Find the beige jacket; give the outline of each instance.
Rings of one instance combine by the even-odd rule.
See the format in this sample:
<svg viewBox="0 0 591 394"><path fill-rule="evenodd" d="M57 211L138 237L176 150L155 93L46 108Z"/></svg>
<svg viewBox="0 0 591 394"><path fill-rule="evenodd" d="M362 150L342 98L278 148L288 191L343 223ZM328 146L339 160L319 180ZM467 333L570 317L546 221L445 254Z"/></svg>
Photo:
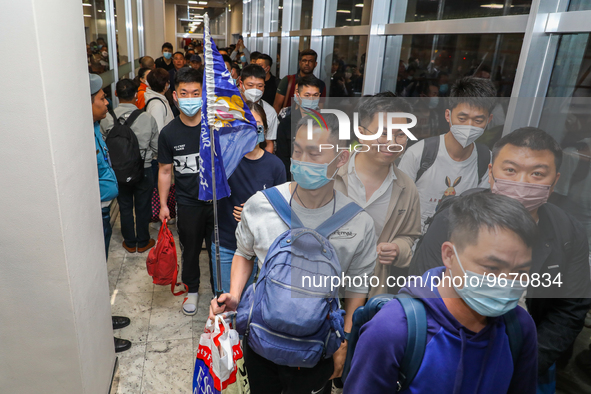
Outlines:
<svg viewBox="0 0 591 394"><path fill-rule="evenodd" d="M376 261L374 275L380 278L380 286L370 289L369 297L389 292L386 283L388 275L401 275L409 265L412 257L412 247L416 239L421 235L420 204L418 191L413 181L394 165L393 169L396 179L393 184L390 203L386 212L386 221L383 230L378 239L378 243L396 243L401 251L393 265L384 265ZM348 196L348 165L346 164L341 167L336 175L334 188ZM390 292L397 291L397 289L391 289Z"/></svg>

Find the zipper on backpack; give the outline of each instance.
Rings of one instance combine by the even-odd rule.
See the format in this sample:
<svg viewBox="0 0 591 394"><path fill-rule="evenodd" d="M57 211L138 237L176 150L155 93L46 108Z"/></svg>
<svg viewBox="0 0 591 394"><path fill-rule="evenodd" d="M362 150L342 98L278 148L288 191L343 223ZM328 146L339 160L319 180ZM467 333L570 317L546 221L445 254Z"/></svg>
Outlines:
<svg viewBox="0 0 591 394"><path fill-rule="evenodd" d="M323 341L319 340L313 340L303 339L292 337L291 337L276 333L267 329L256 323L251 323L251 325L266 332L271 335L275 336L288 340L298 341L301 342L316 343L324 346L324 345Z"/></svg>
<svg viewBox="0 0 591 394"><path fill-rule="evenodd" d="M270 279L271 282L289 290L293 291L300 292L310 295L317 296L321 298L323 298L332 297L330 293L325 293L315 292L308 290L299 288L284 284L276 280L272 279Z"/></svg>

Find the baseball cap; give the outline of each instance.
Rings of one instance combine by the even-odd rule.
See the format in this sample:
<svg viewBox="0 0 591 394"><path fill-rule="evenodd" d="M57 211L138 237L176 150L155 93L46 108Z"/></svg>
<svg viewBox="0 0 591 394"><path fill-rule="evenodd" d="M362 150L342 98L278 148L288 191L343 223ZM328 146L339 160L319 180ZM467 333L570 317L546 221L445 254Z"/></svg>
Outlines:
<svg viewBox="0 0 591 394"><path fill-rule="evenodd" d="M102 88L103 82L102 78L99 75L95 74L89 74L91 95L92 95L98 92Z"/></svg>
<svg viewBox="0 0 591 394"><path fill-rule="evenodd" d="M195 54L194 54L190 57L190 61L194 61L201 62L201 59L199 55Z"/></svg>

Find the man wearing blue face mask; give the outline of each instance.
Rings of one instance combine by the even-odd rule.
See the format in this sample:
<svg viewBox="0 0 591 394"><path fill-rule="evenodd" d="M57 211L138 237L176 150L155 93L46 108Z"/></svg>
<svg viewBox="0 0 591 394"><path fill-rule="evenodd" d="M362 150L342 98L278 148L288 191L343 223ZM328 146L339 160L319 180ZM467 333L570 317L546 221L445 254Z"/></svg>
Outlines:
<svg viewBox="0 0 591 394"><path fill-rule="evenodd" d="M172 61L173 47L171 43L166 42L162 46L162 53L163 55L155 60L155 64L157 68L163 68L168 71L174 68L174 65Z"/></svg>
<svg viewBox="0 0 591 394"><path fill-rule="evenodd" d="M213 211L211 202L198 200L200 179L199 172L199 140L201 132L202 74L191 68L181 68L176 72L173 98L180 111L179 115L161 130L158 145L158 160L159 164L158 187L161 203L160 218L162 222L171 218L167 203L173 170L175 182L177 207L177 226L182 253L182 282L188 286L188 294L183 303L182 310L184 314L192 316L197 312L198 294L200 279L199 257L203 241L205 238L211 268L211 236L213 229ZM211 275L210 279L213 289L213 281Z"/></svg>
<svg viewBox="0 0 591 394"><path fill-rule="evenodd" d="M429 270L420 279L412 280L400 292L418 298L425 308L426 344L417 373L411 381L404 381L408 393L495 393L536 394L537 358L536 330L533 319L517 304L526 288L518 281L501 282L498 278L521 275L525 278L531 266L532 250L537 234L536 224L527 210L519 202L504 196L480 193L459 198L450 208L450 235L439 252L445 266ZM390 391L407 378L401 374L408 339L417 333L407 328L407 317L400 303L394 300L389 302L367 323L362 327L349 374L345 383L344 393L382 393Z"/></svg>
<svg viewBox="0 0 591 394"><path fill-rule="evenodd" d="M290 168L290 161L292 150L292 125L297 125L301 118L307 114L309 109L317 109L323 86L323 83L313 75L309 75L297 78L295 102L295 109L293 112L291 106L283 108L278 115L279 123L277 130L276 145L276 155L281 159L285 166L287 175L289 181L291 179Z"/></svg>
<svg viewBox="0 0 591 394"><path fill-rule="evenodd" d="M337 150L339 127L336 115L323 115L326 123L323 127L313 126L311 139L308 139L308 120L312 120L310 116L303 117L297 126L291 165L294 182L285 183L274 188L290 207L306 228L316 228L353 200L334 190L334 178L339 168L346 164L349 156L348 150ZM230 291L213 300L210 305L210 318L227 310L236 310L244 287L252 272L256 256L260 270L267 263L265 259L273 242L289 228L262 192L257 192L244 206L236 232L237 249L232 262ZM321 358L314 367L293 367L275 363L256 352L249 345L245 345L245 365L249 373L251 393L301 393L320 392L329 379L341 376L347 350L346 340L332 356ZM377 257L375 248L376 240L373 219L365 212L361 211L327 237L335 251L344 277L363 279L364 275L370 276L373 271ZM344 332L350 332L352 325L352 313L360 306L364 304L368 289L365 283L353 279L340 285L341 294L345 299ZM286 311L301 316L309 312L305 310L306 303L302 303L302 310ZM320 149L330 144L332 148Z"/></svg>
<svg viewBox="0 0 591 394"><path fill-rule="evenodd" d="M246 102L257 122L258 134L258 143L252 151L246 154L228 180L229 185L232 192L230 196L219 200L218 211L222 287L221 291L225 293L230 292L230 281L232 260L237 247L235 234L238 223L241 219L241 213L245 202L259 190L264 190L285 183L286 179L285 170L281 161L274 155L264 150L268 125L266 113L261 105L251 102ZM250 285L253 281L257 271L255 267L246 285ZM214 282L217 291L216 271L214 269ZM212 244L212 255L216 253L215 244Z"/></svg>
<svg viewBox="0 0 591 394"><path fill-rule="evenodd" d="M539 350L538 358L539 374L542 383L552 382L553 364L562 365L571 357L573 343L583 328L585 315L591 304L591 285L588 258L588 243L584 229L577 220L556 206L546 202L561 177L559 171L563 157L561 148L549 134L538 128L526 127L514 131L497 141L493 148L493 163L489 166L490 182L487 189L471 189L465 193L491 192L516 199L528 210L537 224L539 236L533 249L531 274L553 279L543 284L530 283L527 293L526 305L537 326ZM446 241L449 229L448 209L441 207L416 250L410 265L410 275L421 275L429 269L443 265L440 257L441 245Z"/></svg>
<svg viewBox="0 0 591 394"><path fill-rule="evenodd" d="M445 114L445 118L451 128L443 135L431 137L421 141L410 147L403 155L399 167L404 172L416 183L420 198L422 233L426 232L428 226L427 219L433 216L440 201L445 197L460 194L464 191L476 187L485 187L488 182L487 168L490 161L490 150L484 145L473 142L483 134L488 124L492 119L491 111L494 106L495 88L490 80L467 77L459 80L453 85Z"/></svg>

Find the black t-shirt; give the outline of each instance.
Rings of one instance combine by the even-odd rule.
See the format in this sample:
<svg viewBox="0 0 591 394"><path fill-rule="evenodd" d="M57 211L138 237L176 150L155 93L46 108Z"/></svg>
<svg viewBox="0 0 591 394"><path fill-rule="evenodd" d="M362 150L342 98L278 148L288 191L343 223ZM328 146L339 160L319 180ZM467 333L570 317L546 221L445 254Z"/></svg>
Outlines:
<svg viewBox="0 0 591 394"><path fill-rule="evenodd" d="M173 164L176 189L176 200L179 205L186 205L197 206L211 204L204 201L198 200L200 179L199 168L199 156L201 124L194 127L190 127L186 125L181 121L180 117L176 117L167 125L161 130L158 142L158 162L164 164Z"/></svg>
<svg viewBox="0 0 591 394"><path fill-rule="evenodd" d="M301 118L301 113L298 109L293 113L290 106L281 110L278 116L279 123L277 131L276 144L276 156L283 162L287 177L287 180L291 180L290 166L291 162L290 161L292 150L293 140L296 135L292 135L292 128L295 132L295 127Z"/></svg>
<svg viewBox="0 0 591 394"><path fill-rule="evenodd" d="M273 106L277 89L278 84L279 82L276 77L271 74L270 75L270 79L265 81L264 94L263 92L262 100L263 100L272 106Z"/></svg>
<svg viewBox="0 0 591 394"><path fill-rule="evenodd" d="M236 228L238 223L233 216L233 210L235 206L239 206L244 203L253 195L258 191L282 184L286 182L285 170L282 163L276 156L265 151L262 157L255 160L251 160L243 157L235 171L228 180L231 191L231 196L219 200L218 211L220 246L233 250L237 250L235 234Z"/></svg>
<svg viewBox="0 0 591 394"><path fill-rule="evenodd" d="M163 68L168 71L174 68L174 65L171 59L170 64L166 64L165 60L163 56L162 56L155 60L155 64L157 68Z"/></svg>

